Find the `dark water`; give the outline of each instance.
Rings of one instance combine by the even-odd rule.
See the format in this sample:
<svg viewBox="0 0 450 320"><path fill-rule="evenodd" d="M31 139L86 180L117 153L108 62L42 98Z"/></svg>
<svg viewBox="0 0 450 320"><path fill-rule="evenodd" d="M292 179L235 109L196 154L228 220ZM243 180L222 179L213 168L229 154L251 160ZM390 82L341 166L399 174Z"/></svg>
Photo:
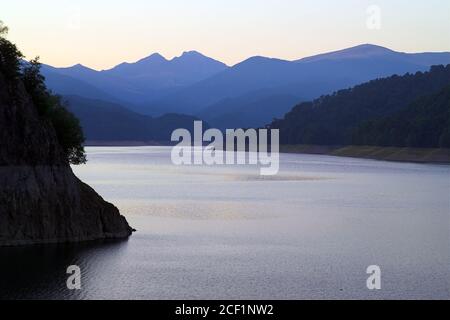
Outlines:
<svg viewBox="0 0 450 320"><path fill-rule="evenodd" d="M117 206L138 231L128 241L0 249L0 298L65 299L324 299L330 298L397 299L448 298L450 273L450 166L425 165L306 155L282 155L280 175L261 178L256 167L174 167L170 161L170 148L144 148L89 148L89 165L75 168L76 174ZM366 288L366 268L370 265L380 265L382 272L382 288L376 292ZM77 264L82 270L82 289L73 291L66 288L66 267Z"/></svg>
<svg viewBox="0 0 450 320"><path fill-rule="evenodd" d="M124 250L128 241L96 241L98 242L70 245L58 245L36 246L17 248L4 248L0 249L0 259L1 263L0 270L2 276L0 283L0 299L36 299L85 298L84 290L68 290L66 282L69 275L65 273L69 265L78 265L86 274L91 272L90 264L96 264L96 267L101 268L102 263L107 263L108 257L112 257ZM82 273L82 279L86 280L91 277L85 277ZM83 284L89 287L88 283Z"/></svg>

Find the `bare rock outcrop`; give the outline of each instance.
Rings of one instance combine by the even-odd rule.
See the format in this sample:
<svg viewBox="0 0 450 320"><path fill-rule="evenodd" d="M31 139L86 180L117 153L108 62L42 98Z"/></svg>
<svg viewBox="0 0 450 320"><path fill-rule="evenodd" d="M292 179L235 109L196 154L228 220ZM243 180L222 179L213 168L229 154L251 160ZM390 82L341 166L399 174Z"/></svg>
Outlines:
<svg viewBox="0 0 450 320"><path fill-rule="evenodd" d="M49 121L40 116L20 81L11 91L11 86L0 73L0 246L45 243L74 242L110 238L125 238L132 234L132 229L116 207L105 201L90 187L82 182L74 175L58 141L55 131Z"/></svg>

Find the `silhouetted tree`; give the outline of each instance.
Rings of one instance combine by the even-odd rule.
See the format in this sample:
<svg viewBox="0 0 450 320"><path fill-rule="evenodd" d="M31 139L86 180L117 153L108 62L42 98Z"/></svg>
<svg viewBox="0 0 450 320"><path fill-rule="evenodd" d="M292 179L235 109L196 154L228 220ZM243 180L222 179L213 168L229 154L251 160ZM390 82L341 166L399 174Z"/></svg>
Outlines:
<svg viewBox="0 0 450 320"><path fill-rule="evenodd" d="M8 33L8 29L0 20L0 70L5 77L10 80L17 80L20 75L20 61L23 57L22 53L18 50L16 46L4 37Z"/></svg>
<svg viewBox="0 0 450 320"><path fill-rule="evenodd" d="M8 27L4 25L3 21L0 20L0 35L3 35L8 33Z"/></svg>
<svg viewBox="0 0 450 320"><path fill-rule="evenodd" d="M69 163L74 164L86 163L86 157L83 145L85 140L79 121L62 103L60 97L52 94L47 88L45 84L45 78L41 75L40 70L41 65L38 57L28 62L22 62L23 56L16 46L9 41L4 36L9 29L0 21L0 72L8 79L16 84L21 81L41 116L49 120L56 132L59 144L61 145ZM10 90L18 91L16 86Z"/></svg>
<svg viewBox="0 0 450 320"><path fill-rule="evenodd" d="M39 56L24 65L22 72L22 80L28 93L32 98L34 104L37 108L39 113L43 116L48 117L56 131L59 143L63 148L68 160L72 164L81 164L86 162L86 157L83 145L85 140L79 121L63 104L60 97L52 94L47 89L45 83L45 78L41 75L40 70L41 65L39 62Z"/></svg>

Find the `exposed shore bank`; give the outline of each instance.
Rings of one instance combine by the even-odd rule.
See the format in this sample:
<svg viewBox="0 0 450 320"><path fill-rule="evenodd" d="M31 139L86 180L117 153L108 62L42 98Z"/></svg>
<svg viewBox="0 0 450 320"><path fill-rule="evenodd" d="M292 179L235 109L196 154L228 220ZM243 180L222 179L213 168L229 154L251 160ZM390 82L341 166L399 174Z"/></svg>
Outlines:
<svg viewBox="0 0 450 320"><path fill-rule="evenodd" d="M388 161L407 162L425 163L450 164L450 149L426 148L379 147L377 146L328 146L306 145L282 145L279 152L291 153L318 154L345 157L349 157L371 159Z"/></svg>
<svg viewBox="0 0 450 320"><path fill-rule="evenodd" d="M438 148L413 148L366 146L332 146L310 145L280 145L280 152L285 153L314 154L347 157L362 158L388 161L426 163L450 164L450 149ZM170 143L161 143L150 141L87 141L85 146L96 147L127 147L150 146L170 146Z"/></svg>

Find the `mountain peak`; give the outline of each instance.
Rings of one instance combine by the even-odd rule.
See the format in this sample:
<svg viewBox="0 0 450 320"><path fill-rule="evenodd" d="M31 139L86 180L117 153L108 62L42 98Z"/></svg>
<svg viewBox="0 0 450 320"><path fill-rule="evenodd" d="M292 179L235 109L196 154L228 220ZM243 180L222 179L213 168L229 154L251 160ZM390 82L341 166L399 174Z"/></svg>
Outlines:
<svg viewBox="0 0 450 320"><path fill-rule="evenodd" d="M264 65L267 66L268 64L273 65L277 65L289 63L288 61L276 58L272 58L258 55L259 56L253 56L233 66L239 68L251 66L256 67Z"/></svg>
<svg viewBox="0 0 450 320"><path fill-rule="evenodd" d="M197 51L193 50L189 51L184 51L181 55L181 56L174 57L170 62L174 62L176 64L180 64L187 65L185 64L197 65L198 68L201 65L214 65L219 68L216 70L222 69L228 67L223 63L207 56Z"/></svg>
<svg viewBox="0 0 450 320"><path fill-rule="evenodd" d="M144 62L165 62L168 60L160 54L158 53L154 53L150 55L149 56L139 60L137 63Z"/></svg>
<svg viewBox="0 0 450 320"><path fill-rule="evenodd" d="M355 52L362 53L390 53L395 52L392 50L378 45L370 44L363 44L361 45L360 45L341 50L341 52L350 52L357 53Z"/></svg>
<svg viewBox="0 0 450 320"><path fill-rule="evenodd" d="M378 45L370 44L362 44L356 46L340 50L304 58L296 61L301 62L313 62L323 60L329 60L346 59L366 57L373 56L390 54L397 53L392 50Z"/></svg>
<svg viewBox="0 0 450 320"><path fill-rule="evenodd" d="M171 61L183 60L200 59L212 59L208 57L197 51L193 50L189 51L184 51L180 56L174 57Z"/></svg>
<svg viewBox="0 0 450 320"><path fill-rule="evenodd" d="M95 70L85 66L79 63L69 67L61 68L60 69L64 71L64 70L79 73L84 73L95 72Z"/></svg>
<svg viewBox="0 0 450 320"><path fill-rule="evenodd" d="M181 56L183 57L184 56L205 56L199 52L194 50L189 50L191 51L184 51Z"/></svg>
<svg viewBox="0 0 450 320"><path fill-rule="evenodd" d="M79 63L76 64L71 67L68 68L77 69L83 70L86 69L91 69Z"/></svg>

